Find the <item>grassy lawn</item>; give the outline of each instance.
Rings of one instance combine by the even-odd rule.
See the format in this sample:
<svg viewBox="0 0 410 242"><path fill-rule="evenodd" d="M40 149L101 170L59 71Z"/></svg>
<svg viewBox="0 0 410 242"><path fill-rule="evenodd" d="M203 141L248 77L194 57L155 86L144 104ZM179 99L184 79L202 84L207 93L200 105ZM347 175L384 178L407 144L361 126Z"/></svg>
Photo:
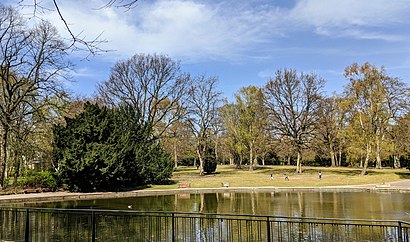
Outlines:
<svg viewBox="0 0 410 242"><path fill-rule="evenodd" d="M246 166L241 169L236 169L235 166L222 165L218 165L216 172L217 173L203 176L199 176L199 171L193 167L179 167L173 174L172 181L176 184L168 185L155 185L148 189L172 189L177 188L179 183L190 183L192 188L220 188L222 182L229 182L231 187L309 187L332 186L349 185L372 184L382 184L385 182L397 181L403 179L410 179L410 172L406 169L369 169L368 174L364 176L360 176L361 168L335 168L313 167L302 167L304 173L300 174L295 174L295 167L291 166L272 166L258 167L250 172ZM322 171L322 180L319 180L318 175L319 171ZM290 178L287 182L285 179L285 174ZM273 174L273 179L270 179L270 174Z"/></svg>

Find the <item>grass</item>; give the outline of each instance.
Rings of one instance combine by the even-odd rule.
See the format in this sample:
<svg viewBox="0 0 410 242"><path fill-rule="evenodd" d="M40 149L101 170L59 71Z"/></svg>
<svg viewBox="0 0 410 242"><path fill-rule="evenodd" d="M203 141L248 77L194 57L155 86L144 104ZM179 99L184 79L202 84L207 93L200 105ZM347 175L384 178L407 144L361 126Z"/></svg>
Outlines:
<svg viewBox="0 0 410 242"><path fill-rule="evenodd" d="M369 169L368 174L364 176L360 176L361 168L352 168L306 167L302 167L304 173L300 174L295 174L295 167L291 166L270 166L258 167L250 172L246 166L241 169L236 169L235 166L219 165L215 174L199 176L199 172L196 168L190 167L180 167L173 173L172 184L168 185L154 185L148 189L173 189L178 188L178 184L183 183L190 183L192 188L220 188L222 182L229 182L231 187L310 187L333 186L373 184L381 184L388 182L396 181L410 178L410 172L405 169ZM319 171L322 171L322 180L319 180L318 175ZM284 180L286 174L289 178L289 181ZM270 179L270 174L273 174L273 179Z"/></svg>

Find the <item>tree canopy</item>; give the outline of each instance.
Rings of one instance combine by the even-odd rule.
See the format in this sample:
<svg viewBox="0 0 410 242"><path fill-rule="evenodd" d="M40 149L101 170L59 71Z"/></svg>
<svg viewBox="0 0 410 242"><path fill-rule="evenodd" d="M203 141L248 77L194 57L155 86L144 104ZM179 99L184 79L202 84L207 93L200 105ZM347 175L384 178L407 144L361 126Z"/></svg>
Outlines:
<svg viewBox="0 0 410 242"><path fill-rule="evenodd" d="M54 132L55 158L58 164L57 173L70 190L85 191L116 190L126 187L161 183L166 181L171 176L173 168L171 157L165 153L158 142L153 139L152 133L148 132L140 122L141 117L139 113L128 107L120 107L111 109L88 103L84 106L84 112L73 118L66 118L66 126L58 125L54 126Z"/></svg>
<svg viewBox="0 0 410 242"><path fill-rule="evenodd" d="M314 137L313 135L316 125L317 127L318 110L322 89L324 84L324 80L313 74L299 74L294 70L278 70L274 78L268 81L265 88L266 104L271 122L273 133L280 139L287 139L294 146L297 153L297 166L296 170L298 173L302 172L301 167L302 149L306 147Z"/></svg>

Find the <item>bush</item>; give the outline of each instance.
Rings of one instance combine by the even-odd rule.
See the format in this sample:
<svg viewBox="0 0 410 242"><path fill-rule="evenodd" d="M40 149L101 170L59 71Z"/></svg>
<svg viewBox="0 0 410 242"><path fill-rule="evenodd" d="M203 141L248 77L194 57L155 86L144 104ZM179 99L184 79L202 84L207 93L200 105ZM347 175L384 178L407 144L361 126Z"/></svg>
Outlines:
<svg viewBox="0 0 410 242"><path fill-rule="evenodd" d="M33 188L37 187L44 188L48 188L52 190L56 190L58 186L57 180L56 179L54 173L47 171L39 172L33 171L29 171L24 174L25 175L18 180L18 185L23 188Z"/></svg>
<svg viewBox="0 0 410 242"><path fill-rule="evenodd" d="M205 173L210 174L216 171L217 166L217 162L215 152L213 148L209 147L206 150L206 152L204 158L204 166L203 168Z"/></svg>
<svg viewBox="0 0 410 242"><path fill-rule="evenodd" d="M204 164L204 168L203 168L205 173L210 174L216 171L217 165L217 161L215 160L205 160Z"/></svg>

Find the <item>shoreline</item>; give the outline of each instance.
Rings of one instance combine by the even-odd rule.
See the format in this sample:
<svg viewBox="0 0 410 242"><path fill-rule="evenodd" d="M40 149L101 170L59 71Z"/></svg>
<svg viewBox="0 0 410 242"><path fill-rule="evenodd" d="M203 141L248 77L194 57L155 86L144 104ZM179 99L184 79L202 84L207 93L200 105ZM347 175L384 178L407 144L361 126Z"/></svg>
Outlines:
<svg viewBox="0 0 410 242"><path fill-rule="evenodd" d="M0 197L0 206L12 203L30 203L53 202L63 201L86 200L120 198L148 196L169 195L179 194L183 193L187 194L206 193L243 192L391 192L410 193L410 180L401 180L403 181L392 182L380 185L380 184L353 185L347 186L334 186L312 187L237 187L205 188L184 188L161 190L137 190L122 192L104 192L82 193L60 192L49 192L24 194L2 195Z"/></svg>

